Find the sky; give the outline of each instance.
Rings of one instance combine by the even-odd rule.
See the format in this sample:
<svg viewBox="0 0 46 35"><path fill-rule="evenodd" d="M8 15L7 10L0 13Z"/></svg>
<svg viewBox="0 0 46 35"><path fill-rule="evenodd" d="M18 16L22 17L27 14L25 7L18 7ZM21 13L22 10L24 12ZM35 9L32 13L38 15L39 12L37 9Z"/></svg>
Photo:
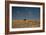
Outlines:
<svg viewBox="0 0 46 35"><path fill-rule="evenodd" d="M40 19L40 8L36 7L12 7L12 19L15 20L21 20L25 19L30 20L36 20Z"/></svg>

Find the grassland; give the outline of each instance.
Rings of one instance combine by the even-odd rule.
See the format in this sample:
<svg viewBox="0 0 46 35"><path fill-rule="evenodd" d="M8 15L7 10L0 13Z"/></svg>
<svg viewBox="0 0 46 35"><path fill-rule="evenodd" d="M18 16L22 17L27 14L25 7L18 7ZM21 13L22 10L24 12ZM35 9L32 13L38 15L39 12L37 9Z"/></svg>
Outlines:
<svg viewBox="0 0 46 35"><path fill-rule="evenodd" d="M27 21L21 20L13 20L12 25L13 28L29 28L40 27L40 21L38 20L25 20Z"/></svg>

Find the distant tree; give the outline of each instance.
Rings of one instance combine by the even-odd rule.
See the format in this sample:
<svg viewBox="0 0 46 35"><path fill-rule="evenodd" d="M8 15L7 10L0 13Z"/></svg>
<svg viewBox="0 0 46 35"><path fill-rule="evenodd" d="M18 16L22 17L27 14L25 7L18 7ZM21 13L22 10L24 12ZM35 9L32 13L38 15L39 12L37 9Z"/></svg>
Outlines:
<svg viewBox="0 0 46 35"><path fill-rule="evenodd" d="M26 21L26 19L23 20Z"/></svg>

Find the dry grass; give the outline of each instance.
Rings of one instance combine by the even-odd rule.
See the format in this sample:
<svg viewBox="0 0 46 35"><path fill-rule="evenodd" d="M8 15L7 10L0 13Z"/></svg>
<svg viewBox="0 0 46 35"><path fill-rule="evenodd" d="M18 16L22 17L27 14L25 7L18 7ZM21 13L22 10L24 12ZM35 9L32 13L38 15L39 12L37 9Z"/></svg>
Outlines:
<svg viewBox="0 0 46 35"><path fill-rule="evenodd" d="M29 20L23 21L25 20L13 20L13 24L12 27L15 28L29 28L33 27L31 28L35 27L39 27L40 25L40 21Z"/></svg>

